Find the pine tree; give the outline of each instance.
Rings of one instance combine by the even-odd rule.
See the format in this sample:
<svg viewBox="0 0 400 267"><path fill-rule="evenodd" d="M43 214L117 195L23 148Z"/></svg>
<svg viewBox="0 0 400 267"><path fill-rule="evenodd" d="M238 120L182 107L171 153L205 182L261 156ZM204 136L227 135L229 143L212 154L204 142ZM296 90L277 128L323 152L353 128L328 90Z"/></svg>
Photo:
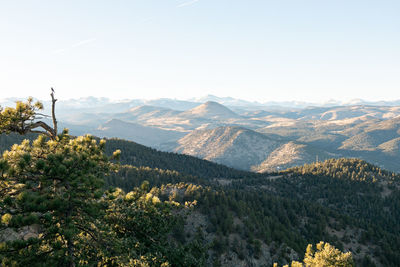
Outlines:
<svg viewBox="0 0 400 267"><path fill-rule="evenodd" d="M98 261L101 251L100 247L105 249L108 245L103 230L104 225L99 221L106 211L104 205L100 200L103 194L102 188L104 175L110 170L111 166L109 160L103 153L104 142L98 143L93 137L87 136L73 139L65 132L57 137L58 141L46 140L44 136L40 136L31 144L26 140L19 145L14 145L10 151L6 151L0 161L1 184L0 205L2 213L3 227L12 228L17 233L28 227L35 227L39 230L27 240L16 239L2 244L0 251L6 260L10 259L20 265L45 259L46 264L50 265L56 263L60 266L75 266L78 260L88 263L93 260Z"/></svg>
<svg viewBox="0 0 400 267"><path fill-rule="evenodd" d="M55 105L57 100L54 96L54 90L55 89L51 88L52 110L51 115L53 126L51 127L46 123L40 120L48 116L38 112L43 110L43 104L38 101L34 103L32 97L29 97L26 102L18 101L16 103L16 107L14 108L11 107L3 108L0 105L0 133L9 133L14 132L23 135L30 133L37 133L45 135L49 137L53 140L56 140L57 136L57 132L58 128L55 113Z"/></svg>
<svg viewBox="0 0 400 267"><path fill-rule="evenodd" d="M337 249L333 246L328 243L322 241L316 245L316 251L314 251L313 247L310 243L307 247L304 260L305 266L310 267L318 267L316 266L322 267L327 266L348 267L355 266L353 261L351 252L344 253Z"/></svg>
<svg viewBox="0 0 400 267"><path fill-rule="evenodd" d="M321 241L316 246L316 252L311 244L308 245L306 250L305 255L303 262L293 261L290 265L292 267L349 267L353 267L354 263L351 252L344 253L337 249L333 246L328 243ZM274 267L278 267L278 263L274 263ZM285 267L290 267L289 264L282 266Z"/></svg>

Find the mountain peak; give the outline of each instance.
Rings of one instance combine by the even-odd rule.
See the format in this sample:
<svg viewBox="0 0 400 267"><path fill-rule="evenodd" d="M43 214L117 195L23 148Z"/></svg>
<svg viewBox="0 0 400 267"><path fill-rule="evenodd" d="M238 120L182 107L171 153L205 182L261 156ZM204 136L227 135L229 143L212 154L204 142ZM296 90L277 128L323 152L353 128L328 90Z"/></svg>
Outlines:
<svg viewBox="0 0 400 267"><path fill-rule="evenodd" d="M230 110L230 109L223 105L215 101L208 101L194 108L203 108L214 109L218 109L222 110L223 109L231 111Z"/></svg>
<svg viewBox="0 0 400 267"><path fill-rule="evenodd" d="M223 105L213 101L208 101L194 108L189 110L182 113L182 115L189 117L202 117L212 119L222 119L239 118L240 116L228 108Z"/></svg>

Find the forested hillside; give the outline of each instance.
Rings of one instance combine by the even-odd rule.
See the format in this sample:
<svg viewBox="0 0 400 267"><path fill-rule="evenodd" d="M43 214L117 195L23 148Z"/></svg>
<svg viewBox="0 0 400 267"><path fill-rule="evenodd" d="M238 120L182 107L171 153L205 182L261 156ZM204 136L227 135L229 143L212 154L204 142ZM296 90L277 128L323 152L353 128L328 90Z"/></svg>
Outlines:
<svg viewBox="0 0 400 267"><path fill-rule="evenodd" d="M330 159L323 162L319 162L296 167L290 168L281 173L288 173L297 175L302 174L311 174L317 176L326 176L341 179L349 179L354 181L381 182L387 182L391 183L395 181L399 182L399 177L396 173L387 171L368 163L363 160L353 158L351 159L342 158L340 159Z"/></svg>
<svg viewBox="0 0 400 267"><path fill-rule="evenodd" d="M400 245L400 238L398 234L400 230L400 215L399 211L400 203L400 176L394 173L388 172L358 159L335 159L294 168L277 174L281 178L273 179L256 178L243 181L232 182L234 187L270 194L297 201L317 204L346 217L345 221L341 221L336 218L325 220L323 225L318 225L321 231L325 232L342 245L337 245L341 248L352 251L355 258L360 259L367 256L373 259L376 265L395 266L399 264L400 256L396 248Z"/></svg>
<svg viewBox="0 0 400 267"><path fill-rule="evenodd" d="M195 209L194 226L199 227L212 246L213 261L228 266L242 261L258 265L262 262L288 262L292 259L298 259L304 252L306 244L324 240L343 250L352 251L356 261L363 266L399 265L399 254L395 248L399 245L400 217L398 210L400 206L399 176L382 170L363 161L342 159L337 161L335 170L342 175L315 175L307 171L307 165L301 173L291 170L272 176L245 177L229 181L221 180L224 186L214 184L198 187L188 184L182 185L176 197L184 201L196 199L198 204ZM360 171L362 179L354 180L352 176L353 171ZM332 165L332 160L318 164L323 168ZM347 170L353 164L357 165L352 171ZM207 183L199 179L198 183ZM188 229L186 235L191 236Z"/></svg>
<svg viewBox="0 0 400 267"><path fill-rule="evenodd" d="M128 192L148 180L150 188L155 186L160 188L160 199L165 198L183 203L187 201L197 201L194 209L185 219L178 222L174 229L174 238L183 244L190 241L195 237L200 239L204 246L208 248L208 263L225 266L242 263L261 265L276 262L282 264L301 259L307 244L314 244L322 240L328 242L345 251L352 251L357 264L383 266L399 264L400 255L393 247L400 246L399 234L400 230L400 195L399 176L357 159L334 159L293 168L274 174L257 174L239 171L192 157L173 153L160 152L129 141L111 139L106 141L106 151L122 150L119 171L105 178L106 186L119 187ZM4 148L21 137L2 135L0 139Z"/></svg>
<svg viewBox="0 0 400 267"><path fill-rule="evenodd" d="M174 170L185 174L208 178L239 178L245 176L251 176L256 175L250 172L242 171L227 167L223 165L204 160L199 159L195 157L169 152L163 152L129 141L118 139L108 139L106 143L106 153L110 153L116 149L121 149L123 152L120 159L122 164L129 164L133 166L143 166L168 170Z"/></svg>
<svg viewBox="0 0 400 267"><path fill-rule="evenodd" d="M120 158L120 164L127 164L138 167L146 167L178 171L185 174L208 178L222 178L226 177L233 178L237 178L245 176L251 176L256 175L250 172L241 171L208 161L199 159L195 157L169 152L162 152L155 149L138 144L134 142L120 139L107 139L105 150L106 154L110 154L117 149L121 149L123 152ZM12 134L0 134L0 153L10 148L13 144L18 143L25 139L33 140L38 135L30 134L32 135L23 136L11 133Z"/></svg>
<svg viewBox="0 0 400 267"><path fill-rule="evenodd" d="M229 179L229 176L215 181L187 176L175 172L147 170L129 167L131 168L120 173L123 177L122 181L114 180L114 185L126 186L127 181L132 180L132 185L139 185L142 179L148 178L151 184L174 183L180 179L186 183L181 191L181 200L190 200L193 195L198 202L196 209L201 215L196 213L197 226L201 226L213 249L219 257L214 257L213 261L227 264L242 260L256 264L261 263L257 257L269 262L277 261L284 263L303 254L306 244L325 240L344 250L351 250L358 263L364 266L399 264L399 253L390 248L391 244L399 244L398 234L400 217L396 207L400 206L399 176L358 159L333 159L326 161L294 168L273 175L242 173L241 179ZM194 183L202 186L193 188L189 183ZM280 246L291 248L279 250ZM272 250L269 254L265 254L265 250ZM166 156L171 154L156 152ZM198 172L191 174L201 176ZM233 256L232 261L226 259Z"/></svg>

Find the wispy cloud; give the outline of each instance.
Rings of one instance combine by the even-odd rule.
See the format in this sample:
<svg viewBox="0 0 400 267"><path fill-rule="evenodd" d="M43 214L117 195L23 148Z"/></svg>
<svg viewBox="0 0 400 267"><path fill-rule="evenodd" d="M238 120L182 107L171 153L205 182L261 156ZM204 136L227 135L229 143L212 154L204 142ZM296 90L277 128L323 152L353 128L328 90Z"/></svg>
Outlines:
<svg viewBox="0 0 400 267"><path fill-rule="evenodd" d="M97 40L94 38L89 39L80 41L79 42L72 45L71 47L74 48L85 45L89 43L91 43Z"/></svg>
<svg viewBox="0 0 400 267"><path fill-rule="evenodd" d="M201 1L199 0L189 0L191 1L187 1L180 4L175 7L180 8L187 6L189 6L195 4L195 3Z"/></svg>
<svg viewBox="0 0 400 267"><path fill-rule="evenodd" d="M61 54L65 52L67 50L65 49L56 49L58 50L54 50L50 53L55 54Z"/></svg>
<svg viewBox="0 0 400 267"><path fill-rule="evenodd" d="M96 41L96 39L94 38L89 39L83 40L71 45L70 47L66 48L62 48L54 50L50 53L55 54L62 54L68 51L85 45Z"/></svg>

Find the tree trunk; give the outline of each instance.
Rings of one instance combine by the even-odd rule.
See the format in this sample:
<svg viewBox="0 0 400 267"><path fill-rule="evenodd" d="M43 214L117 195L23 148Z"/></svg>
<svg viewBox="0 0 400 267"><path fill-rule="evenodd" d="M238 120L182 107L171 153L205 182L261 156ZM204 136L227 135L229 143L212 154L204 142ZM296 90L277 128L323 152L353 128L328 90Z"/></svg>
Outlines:
<svg viewBox="0 0 400 267"><path fill-rule="evenodd" d="M68 266L71 267L75 267L75 263L74 248L73 239L72 241L69 237L67 240L68 255L69 257L68 262Z"/></svg>

